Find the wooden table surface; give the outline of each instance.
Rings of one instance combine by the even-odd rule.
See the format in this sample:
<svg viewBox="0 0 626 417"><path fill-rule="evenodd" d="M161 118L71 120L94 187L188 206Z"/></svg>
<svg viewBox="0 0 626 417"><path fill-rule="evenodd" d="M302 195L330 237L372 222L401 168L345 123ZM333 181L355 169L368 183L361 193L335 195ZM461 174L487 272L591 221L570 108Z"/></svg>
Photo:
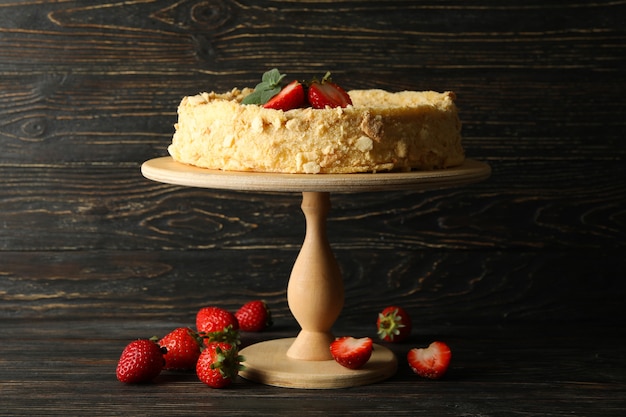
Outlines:
<svg viewBox="0 0 626 417"><path fill-rule="evenodd" d="M168 0L0 1L0 415L288 415L615 416L626 416L626 255L626 0L547 2L543 0L416 1ZM430 90L455 92L463 126L463 145L469 158L488 163L493 172L487 181L439 190L332 194L327 234L343 275L346 299L334 333L371 334L377 311L392 303L407 308L416 324L411 341L393 347L401 361L398 375L380 384L326 392L272 388L240 380L229 390L210 390L189 374L165 374L153 385L127 386L115 381L114 367L124 345L134 338L160 335L179 324L190 325L198 308L211 304L234 310L246 301L262 297L271 305L278 326L266 334L245 335L244 342L294 336L298 328L288 307L284 289L305 232L299 192L248 192L194 188L151 181L140 175L143 162L167 155L180 98L200 92L254 86L263 72L274 67L296 79L312 79L328 72L347 89ZM402 363L407 348L429 343L437 337L451 344L455 355L449 375L442 381L420 381Z"/></svg>
<svg viewBox="0 0 626 417"><path fill-rule="evenodd" d="M69 415L110 416L114 415L159 416L163 415L284 416L302 415L337 416L352 415L447 416L623 416L626 412L626 379L623 328L611 326L544 326L538 325L421 327L408 341L393 345L385 344L398 355L399 369L395 376L383 382L365 386L332 390L310 390L270 387L239 379L228 389L211 389L199 381L193 372L164 372L150 385L123 385L115 379L116 359L126 343L136 337L162 334L176 325L189 325L155 320L78 320L32 321L15 320L4 324L1 337L0 404L5 415ZM436 381L421 379L410 371L404 358L407 349L437 338L447 340L453 351L452 365L445 379ZM297 327L279 320L270 331L243 335L241 344L295 335ZM350 326L350 331L373 336L371 328L356 329Z"/></svg>

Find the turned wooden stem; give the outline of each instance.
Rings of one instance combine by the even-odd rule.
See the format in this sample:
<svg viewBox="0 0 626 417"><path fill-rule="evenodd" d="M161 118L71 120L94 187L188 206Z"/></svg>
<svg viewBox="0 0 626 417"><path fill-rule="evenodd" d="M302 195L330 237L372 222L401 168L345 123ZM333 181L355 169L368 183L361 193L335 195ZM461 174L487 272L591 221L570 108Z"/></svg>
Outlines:
<svg viewBox="0 0 626 417"><path fill-rule="evenodd" d="M302 329L287 353L289 357L300 360L319 361L332 359L329 349L330 344L334 339L331 330L344 305L344 289L340 270L332 252L326 233L326 218L330 208L330 195L326 192L303 192L302 207L306 220L306 232L303 244L292 271L287 290L289 307Z"/></svg>

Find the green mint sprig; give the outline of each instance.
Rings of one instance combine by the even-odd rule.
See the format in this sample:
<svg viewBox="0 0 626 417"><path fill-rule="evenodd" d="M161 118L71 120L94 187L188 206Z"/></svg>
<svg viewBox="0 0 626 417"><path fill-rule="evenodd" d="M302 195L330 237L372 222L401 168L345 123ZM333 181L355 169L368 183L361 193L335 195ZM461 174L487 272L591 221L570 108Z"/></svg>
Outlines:
<svg viewBox="0 0 626 417"><path fill-rule="evenodd" d="M278 69L275 68L268 71L263 74L261 83L257 84L253 92L247 96L242 100L242 104L253 104L262 105L266 103L274 96L280 92L281 88L280 83L287 74L280 74Z"/></svg>

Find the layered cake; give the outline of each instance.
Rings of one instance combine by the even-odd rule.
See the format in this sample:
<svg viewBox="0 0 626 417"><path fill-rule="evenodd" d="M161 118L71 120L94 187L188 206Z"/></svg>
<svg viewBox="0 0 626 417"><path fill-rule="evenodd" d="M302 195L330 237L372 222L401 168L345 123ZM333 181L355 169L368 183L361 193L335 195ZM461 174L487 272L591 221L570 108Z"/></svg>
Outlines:
<svg viewBox="0 0 626 417"><path fill-rule="evenodd" d="M176 130L168 150L173 159L179 162L210 169L283 173L350 173L439 169L461 165L465 159L461 141L461 127L452 92L415 91L391 92L375 89L349 91L343 102L335 106L326 102L319 103L311 96L312 86L303 87L305 99L290 90L290 85L260 104L251 98L258 94L258 88L243 88L220 94L213 92L184 97L178 108L178 121L175 126ZM286 96L295 97L298 103L269 105ZM322 90L331 99L333 94Z"/></svg>

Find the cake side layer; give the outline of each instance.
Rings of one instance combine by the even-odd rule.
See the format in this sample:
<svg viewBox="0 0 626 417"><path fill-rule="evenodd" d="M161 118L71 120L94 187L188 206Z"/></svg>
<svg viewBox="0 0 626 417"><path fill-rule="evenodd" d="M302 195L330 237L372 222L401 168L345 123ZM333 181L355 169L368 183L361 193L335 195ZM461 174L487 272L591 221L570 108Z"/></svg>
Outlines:
<svg viewBox="0 0 626 417"><path fill-rule="evenodd" d="M252 90L234 90L224 94L207 93L183 98L178 109L179 118L173 140L168 150L175 160L200 167L227 170L296 173L344 173L443 168L461 164L464 159L460 133L461 126L452 93L420 92L387 93L381 90L357 90L350 92L354 105L344 108L273 110L254 105L241 105L240 100Z"/></svg>

